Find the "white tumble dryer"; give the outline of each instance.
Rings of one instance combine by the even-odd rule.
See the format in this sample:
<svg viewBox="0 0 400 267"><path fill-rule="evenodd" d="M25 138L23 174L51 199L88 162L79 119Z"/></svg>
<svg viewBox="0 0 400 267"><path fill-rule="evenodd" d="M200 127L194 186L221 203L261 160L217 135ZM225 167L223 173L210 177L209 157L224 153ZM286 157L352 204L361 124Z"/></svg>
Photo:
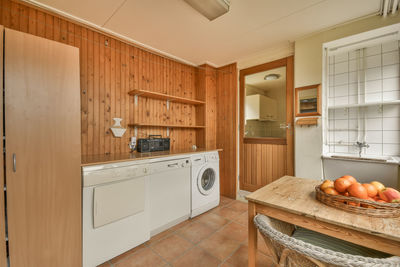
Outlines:
<svg viewBox="0 0 400 267"><path fill-rule="evenodd" d="M192 155L191 159L192 163L191 192L191 218L201 214L219 205L220 197L219 165L219 156L217 151L212 151L214 152L209 152L197 154Z"/></svg>

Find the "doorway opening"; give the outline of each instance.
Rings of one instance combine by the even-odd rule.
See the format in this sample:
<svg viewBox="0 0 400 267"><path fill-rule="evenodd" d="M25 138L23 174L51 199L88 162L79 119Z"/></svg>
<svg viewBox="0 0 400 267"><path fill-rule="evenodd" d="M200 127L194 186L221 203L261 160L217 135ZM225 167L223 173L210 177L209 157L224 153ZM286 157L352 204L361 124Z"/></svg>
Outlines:
<svg viewBox="0 0 400 267"><path fill-rule="evenodd" d="M240 186L240 190L250 191L254 191L285 175L293 175L294 163L293 154L293 57L288 57L283 59L241 70L240 73L240 142L239 146L240 158L240 175L239 180Z"/></svg>

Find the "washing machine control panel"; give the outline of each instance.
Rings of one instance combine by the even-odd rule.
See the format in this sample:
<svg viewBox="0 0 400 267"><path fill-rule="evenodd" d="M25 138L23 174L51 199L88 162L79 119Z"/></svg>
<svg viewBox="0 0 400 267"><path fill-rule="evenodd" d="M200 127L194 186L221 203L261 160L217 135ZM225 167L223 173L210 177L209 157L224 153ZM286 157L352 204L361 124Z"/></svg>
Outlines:
<svg viewBox="0 0 400 267"><path fill-rule="evenodd" d="M206 155L207 162L213 161L217 161L219 160L219 156L218 153L211 153Z"/></svg>

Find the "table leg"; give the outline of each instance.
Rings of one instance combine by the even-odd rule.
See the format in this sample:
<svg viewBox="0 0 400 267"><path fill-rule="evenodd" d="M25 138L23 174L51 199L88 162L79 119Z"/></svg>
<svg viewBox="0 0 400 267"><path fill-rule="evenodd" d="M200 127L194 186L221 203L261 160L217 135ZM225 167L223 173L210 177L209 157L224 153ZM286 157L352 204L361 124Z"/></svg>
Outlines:
<svg viewBox="0 0 400 267"><path fill-rule="evenodd" d="M256 214L256 204L252 202L248 201L248 239L249 237L248 244L248 267L255 267L256 263L257 242L257 230L255 225L254 224L253 220Z"/></svg>

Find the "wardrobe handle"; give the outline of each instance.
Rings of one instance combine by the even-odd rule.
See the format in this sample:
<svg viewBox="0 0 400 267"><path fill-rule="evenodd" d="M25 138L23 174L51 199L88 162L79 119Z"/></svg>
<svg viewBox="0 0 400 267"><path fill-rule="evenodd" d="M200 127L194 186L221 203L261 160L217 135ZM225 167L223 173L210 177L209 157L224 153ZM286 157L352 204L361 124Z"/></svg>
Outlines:
<svg viewBox="0 0 400 267"><path fill-rule="evenodd" d="M16 155L14 152L12 158L13 156L13 172L16 172Z"/></svg>

